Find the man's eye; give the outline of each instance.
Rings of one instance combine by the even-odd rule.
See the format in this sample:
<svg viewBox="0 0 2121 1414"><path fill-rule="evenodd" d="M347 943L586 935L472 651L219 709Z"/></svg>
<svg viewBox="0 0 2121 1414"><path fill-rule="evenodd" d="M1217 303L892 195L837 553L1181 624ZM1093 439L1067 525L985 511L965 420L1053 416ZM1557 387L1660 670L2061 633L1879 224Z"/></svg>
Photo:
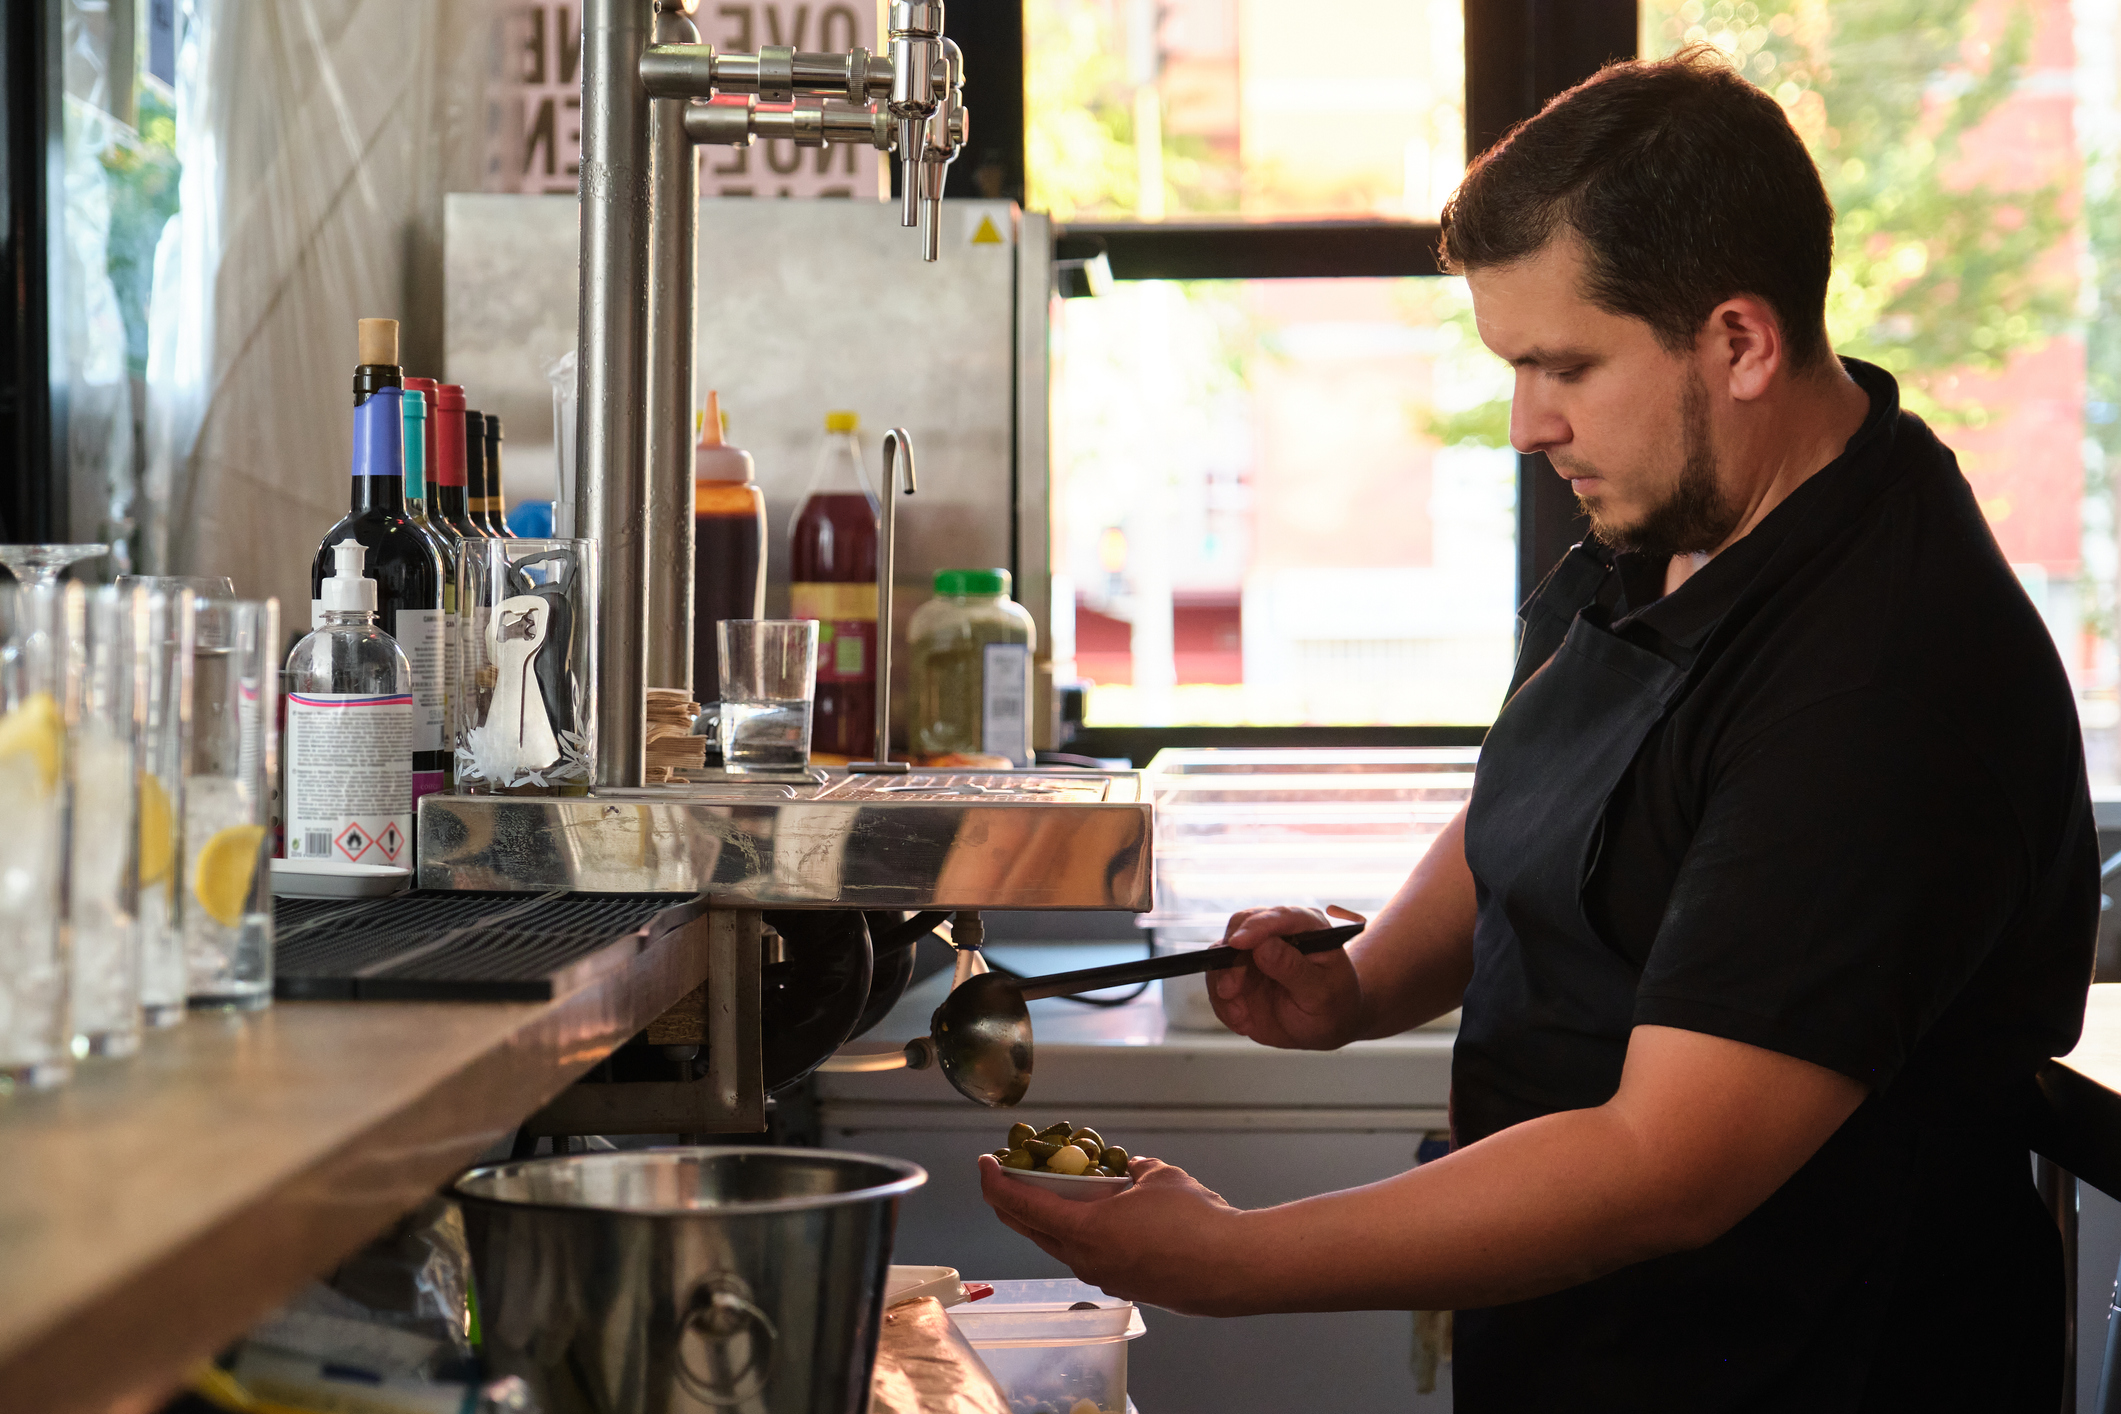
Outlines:
<svg viewBox="0 0 2121 1414"><path fill-rule="evenodd" d="M1586 370L1582 364L1550 370L1550 375L1558 381L1565 383L1572 383L1578 381Z"/></svg>

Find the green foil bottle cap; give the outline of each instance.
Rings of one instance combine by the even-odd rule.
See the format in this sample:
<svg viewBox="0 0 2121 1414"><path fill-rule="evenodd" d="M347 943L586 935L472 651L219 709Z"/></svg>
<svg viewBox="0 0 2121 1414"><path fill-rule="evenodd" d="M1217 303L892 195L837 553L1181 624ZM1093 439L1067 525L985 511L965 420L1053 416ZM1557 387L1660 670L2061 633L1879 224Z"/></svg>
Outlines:
<svg viewBox="0 0 2121 1414"><path fill-rule="evenodd" d="M1005 596L1010 593L1011 577L1009 570L997 569L942 569L935 572L932 585L936 593L951 596Z"/></svg>

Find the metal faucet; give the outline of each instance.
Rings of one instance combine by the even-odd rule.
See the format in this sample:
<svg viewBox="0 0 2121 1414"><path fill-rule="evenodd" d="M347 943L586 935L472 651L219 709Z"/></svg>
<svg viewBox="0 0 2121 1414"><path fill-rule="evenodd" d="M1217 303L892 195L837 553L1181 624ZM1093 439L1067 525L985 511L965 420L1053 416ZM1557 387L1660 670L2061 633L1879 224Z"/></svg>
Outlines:
<svg viewBox="0 0 2121 1414"><path fill-rule="evenodd" d="M904 465L903 494L910 496L916 493L916 477L911 436L904 428L890 428L883 440L882 493L877 576L877 627L874 760L849 763L850 774L903 774L910 770L908 763L890 760L890 683L893 618L892 594L895 564L897 465Z"/></svg>
<svg viewBox="0 0 2121 1414"><path fill-rule="evenodd" d="M753 54L722 54L699 42L688 18L699 0L584 0L577 474L576 533L599 542L602 564L596 664L597 787L639 787L645 768L645 690L649 685L683 687L692 679L691 449L698 198L694 144L748 145L755 137L790 139L800 146L862 142L899 157L903 225L922 227L922 258L938 259L941 199L948 170L967 140L962 55L943 33L943 0L892 0L888 52L817 53L770 45ZM888 579L880 593L879 667L888 661ZM888 726L888 678L879 671L879 726ZM746 103L707 103L718 95L745 95ZM894 430L907 464L911 492L910 445ZM880 735L877 756L888 757L888 738Z"/></svg>

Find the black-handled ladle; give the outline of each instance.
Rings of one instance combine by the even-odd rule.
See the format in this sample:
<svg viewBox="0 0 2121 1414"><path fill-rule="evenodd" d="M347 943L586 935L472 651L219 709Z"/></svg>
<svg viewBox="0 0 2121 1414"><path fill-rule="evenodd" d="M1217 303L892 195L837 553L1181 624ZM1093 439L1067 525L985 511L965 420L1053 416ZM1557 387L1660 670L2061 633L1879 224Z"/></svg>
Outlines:
<svg viewBox="0 0 2121 1414"><path fill-rule="evenodd" d="M966 1097L988 1107L1011 1107L1027 1093L1033 1066L1033 1037L1027 1002L1206 972L1236 965L1249 956L1248 950L1217 946L1137 961L1018 980L990 972L974 975L953 989L932 1016L930 1037L936 1061L952 1085ZM1284 936L1283 940L1304 954L1312 954L1342 948L1366 926L1357 923Z"/></svg>

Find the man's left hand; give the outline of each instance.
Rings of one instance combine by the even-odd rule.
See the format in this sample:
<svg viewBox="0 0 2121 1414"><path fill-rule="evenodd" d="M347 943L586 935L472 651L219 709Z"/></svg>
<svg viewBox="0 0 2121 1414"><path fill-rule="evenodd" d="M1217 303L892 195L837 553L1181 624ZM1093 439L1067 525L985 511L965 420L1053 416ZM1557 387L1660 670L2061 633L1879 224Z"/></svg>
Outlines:
<svg viewBox="0 0 2121 1414"><path fill-rule="evenodd" d="M991 1154L980 1157L982 1196L1005 1224L1063 1263L1080 1279L1113 1296L1191 1315L1241 1315L1248 1307L1243 1287L1247 1264L1242 1261L1240 1228L1244 1214L1179 1169L1152 1158L1134 1158L1128 1168L1135 1185L1109 1198L1079 1203L1006 1176Z"/></svg>

